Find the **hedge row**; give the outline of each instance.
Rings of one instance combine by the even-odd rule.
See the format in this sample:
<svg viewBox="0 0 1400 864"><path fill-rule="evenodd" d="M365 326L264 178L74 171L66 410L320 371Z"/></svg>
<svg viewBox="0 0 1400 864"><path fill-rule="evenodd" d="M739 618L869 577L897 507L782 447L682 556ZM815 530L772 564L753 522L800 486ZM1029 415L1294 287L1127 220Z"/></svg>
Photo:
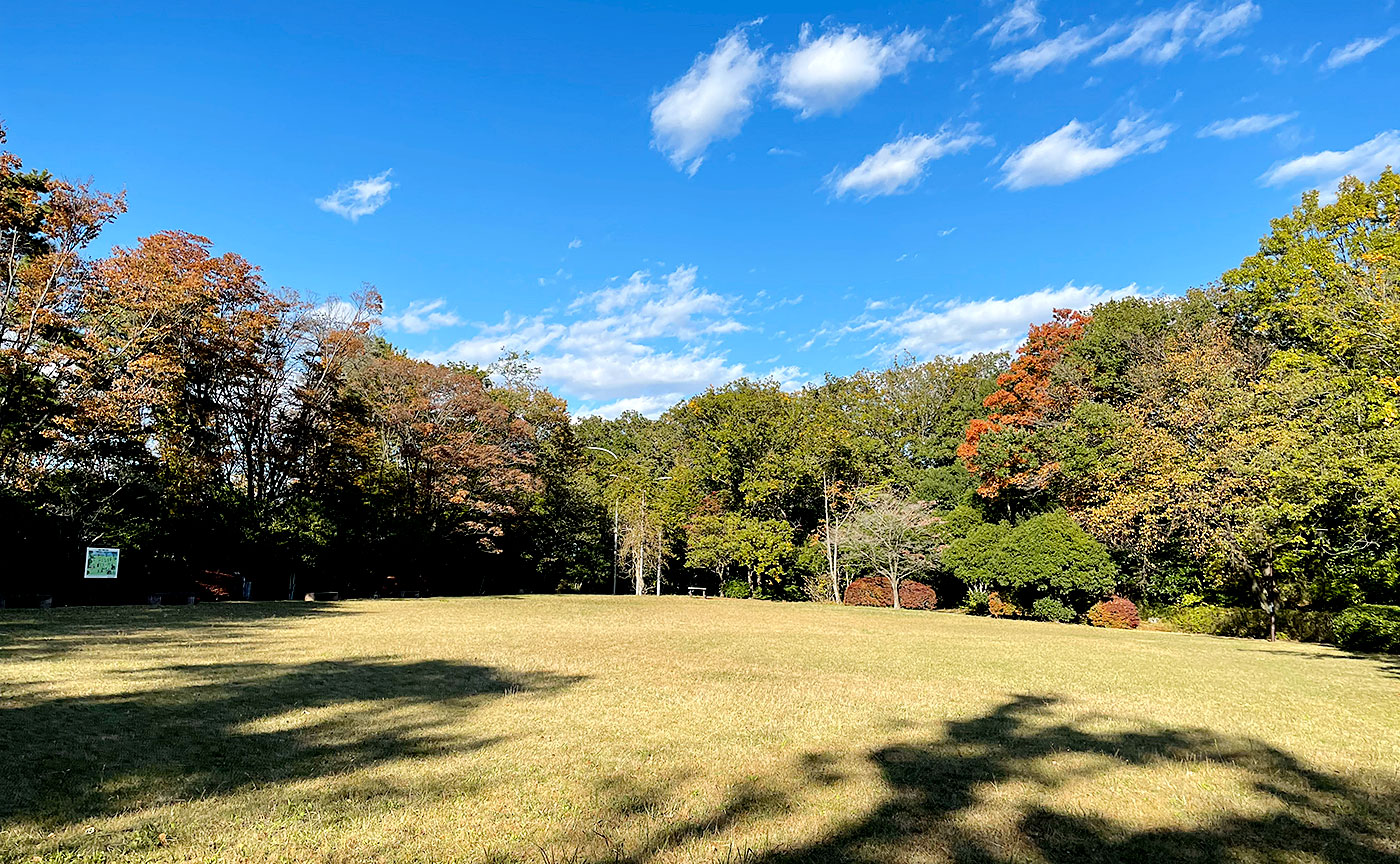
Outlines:
<svg viewBox="0 0 1400 864"><path fill-rule="evenodd" d="M1352 650L1400 653L1400 607L1379 605L1360 605L1348 609L1335 616L1332 625L1337 643L1342 647Z"/></svg>
<svg viewBox="0 0 1400 864"><path fill-rule="evenodd" d="M1187 607L1158 607L1144 610L1144 618L1160 620L1154 622L1182 632L1249 638L1266 638L1268 634L1268 616L1260 609L1198 605ZM1316 611L1303 611L1282 609L1277 614L1277 629L1281 638L1305 642L1334 642L1333 613Z"/></svg>

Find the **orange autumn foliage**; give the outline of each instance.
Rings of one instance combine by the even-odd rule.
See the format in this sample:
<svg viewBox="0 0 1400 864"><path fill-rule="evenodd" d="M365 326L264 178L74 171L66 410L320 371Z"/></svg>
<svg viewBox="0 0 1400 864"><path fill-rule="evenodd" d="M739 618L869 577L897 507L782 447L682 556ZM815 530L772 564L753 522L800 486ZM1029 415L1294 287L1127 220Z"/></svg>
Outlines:
<svg viewBox="0 0 1400 864"><path fill-rule="evenodd" d="M1014 456L1001 464L986 465L979 461L979 446L984 435L1008 429L1033 429L1049 416L1059 413L1067 400L1066 395L1052 387L1052 373L1070 347L1082 336L1091 316L1069 309L1056 309L1050 322L1030 327L1027 340L1017 351L1017 358L1008 370L997 378L999 389L988 396L983 404L989 411L987 419L975 419L969 425L957 454L971 473L979 475L982 481L978 492L992 498L1009 486L1030 483L1038 479L1022 468ZM1053 466L1040 466L1035 473L1053 471Z"/></svg>

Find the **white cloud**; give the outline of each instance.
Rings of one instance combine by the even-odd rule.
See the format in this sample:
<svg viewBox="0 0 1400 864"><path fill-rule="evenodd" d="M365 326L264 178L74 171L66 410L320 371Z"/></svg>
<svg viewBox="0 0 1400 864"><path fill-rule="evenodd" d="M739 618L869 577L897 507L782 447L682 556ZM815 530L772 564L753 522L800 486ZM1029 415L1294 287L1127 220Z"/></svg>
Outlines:
<svg viewBox="0 0 1400 864"><path fill-rule="evenodd" d="M597 416L607 419L614 419L626 412L631 411L654 418L694 393L675 392L658 396L644 396L628 397L601 405L573 408L574 417Z"/></svg>
<svg viewBox="0 0 1400 864"><path fill-rule="evenodd" d="M1360 61L1371 53L1382 47L1400 33L1400 28L1393 28L1382 36L1357 38L1344 46L1334 49L1323 64L1323 68L1331 70Z"/></svg>
<svg viewBox="0 0 1400 864"><path fill-rule="evenodd" d="M1196 135L1201 138L1213 137L1229 140L1244 136L1256 134L1273 129L1297 117L1296 113L1270 115L1266 114L1253 115L1240 118L1232 118L1216 121L1202 128Z"/></svg>
<svg viewBox="0 0 1400 864"><path fill-rule="evenodd" d="M750 49L745 28L739 27L718 41L713 52L700 55L684 75L653 96L651 117L654 147L664 153L676 168L692 175L697 171L710 143L736 135L751 112L755 93L763 78L764 48Z"/></svg>
<svg viewBox="0 0 1400 864"><path fill-rule="evenodd" d="M920 181L928 163L947 155L964 152L974 146L991 144L993 140L980 134L977 124L968 124L956 131L945 129L934 135L909 135L886 144L855 167L843 173L834 171L827 183L838 198L850 193L863 200L878 196L896 194L910 190Z"/></svg>
<svg viewBox="0 0 1400 864"><path fill-rule="evenodd" d="M1065 31L1054 38L1045 40L1029 48L1000 58L991 66L995 73L1013 73L1018 80L1027 79L1053 65L1062 66L1095 48L1115 32L1110 30L1096 35L1089 35L1087 27L1081 25Z"/></svg>
<svg viewBox="0 0 1400 864"><path fill-rule="evenodd" d="M1225 39L1241 32L1261 17L1260 7L1251 0L1208 9L1195 2L1155 11L1134 19L1113 22L1094 32L1089 25L1078 25L1026 49L1002 57L992 65L993 72L1014 74L1018 80L1027 79L1051 66L1063 66L1107 42L1113 42L1092 61L1096 65L1135 57L1145 63L1162 64L1179 56L1189 43L1200 49L1213 49Z"/></svg>
<svg viewBox="0 0 1400 864"><path fill-rule="evenodd" d="M580 248L583 246L583 242L580 238L576 237L567 244L567 248L571 250Z"/></svg>
<svg viewBox="0 0 1400 864"><path fill-rule="evenodd" d="M422 334L434 329L457 326L463 322L455 311L443 311L446 301L440 298L432 301L411 301L408 308L398 315L384 315L380 320L387 330L414 334Z"/></svg>
<svg viewBox="0 0 1400 864"><path fill-rule="evenodd" d="M1073 120L1057 131L1016 151L1002 165L1004 175L1000 185L1016 190L1038 186L1059 185L1100 172L1139 152L1156 152L1165 146L1167 136L1175 129L1168 124L1154 126L1141 119L1124 119L1116 124L1104 146L1102 131Z"/></svg>
<svg viewBox="0 0 1400 864"><path fill-rule="evenodd" d="M1275 186L1300 180L1314 184L1330 197L1343 177L1354 176L1364 180L1375 179L1385 167L1400 165L1400 130L1389 130L1346 151L1324 151L1300 157L1274 167L1261 178L1265 184Z"/></svg>
<svg viewBox="0 0 1400 864"><path fill-rule="evenodd" d="M956 231L957 227L955 226L950 228L941 230L938 231L938 237L946 237L950 235Z"/></svg>
<svg viewBox="0 0 1400 864"><path fill-rule="evenodd" d="M544 380L575 402L575 411L613 416L626 409L654 413L700 390L753 373L742 363L731 361L717 341L721 336L747 329L735 316L739 301L700 286L696 267L679 267L660 278L643 270L578 297L563 311L546 311L530 316L507 315L498 323L477 325L477 332L428 358L483 364L495 359L503 348L529 351Z"/></svg>
<svg viewBox="0 0 1400 864"><path fill-rule="evenodd" d="M852 27L828 31L814 39L810 25L804 24L801 29L798 47L782 57L778 65L778 89L774 98L780 104L799 112L802 117L841 112L879 85L885 77L902 73L910 63L932 55L924 45L924 33L907 30L887 36L867 35Z"/></svg>
<svg viewBox="0 0 1400 864"><path fill-rule="evenodd" d="M1189 4L1176 10L1161 10L1149 14L1132 23L1127 36L1109 47L1092 61L1095 65L1128 58L1136 55L1144 62L1161 64L1175 58L1185 45L1197 22L1195 6Z"/></svg>
<svg viewBox="0 0 1400 864"><path fill-rule="evenodd" d="M1201 28L1195 44L1202 47L1212 47L1225 39L1238 33L1252 25L1262 17L1262 9L1255 3L1247 0L1214 13L1202 13Z"/></svg>
<svg viewBox="0 0 1400 864"><path fill-rule="evenodd" d="M388 179L392 170L387 170L378 175L346 184L327 196L316 200L316 204L324 211L333 213L355 223L362 216L373 214L388 202L390 190L396 185Z"/></svg>
<svg viewBox="0 0 1400 864"><path fill-rule="evenodd" d="M981 352L1010 350L1024 342L1030 324L1047 322L1058 308L1085 310L1097 303L1127 297L1149 295L1134 284L1111 291L1099 285L1078 286L1067 283L1059 288L1046 288L1006 299L992 298L971 301L956 299L925 308L916 304L896 316L882 319L859 318L849 330L868 332L891 340L876 350L883 353L911 352L917 356L929 357L940 354L965 355Z"/></svg>
<svg viewBox="0 0 1400 864"><path fill-rule="evenodd" d="M798 156L802 155L800 151L773 146L769 148L766 155L773 156Z"/></svg>
<svg viewBox="0 0 1400 864"><path fill-rule="evenodd" d="M991 42L993 47L1012 41L1031 37L1037 33L1044 21L1044 16L1037 10L1037 0L1015 0L1010 7L976 32L978 36L994 30Z"/></svg>

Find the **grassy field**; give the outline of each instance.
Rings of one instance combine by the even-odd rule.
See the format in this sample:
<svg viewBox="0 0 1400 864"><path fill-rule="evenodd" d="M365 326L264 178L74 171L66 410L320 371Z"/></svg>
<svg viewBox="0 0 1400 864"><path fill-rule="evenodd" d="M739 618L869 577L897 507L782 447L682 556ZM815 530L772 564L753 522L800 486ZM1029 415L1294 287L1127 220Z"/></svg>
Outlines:
<svg viewBox="0 0 1400 864"><path fill-rule="evenodd" d="M17 861L832 862L1400 861L1400 663L1314 646L970 618L949 614L683 598L496 598L0 612L0 859Z"/></svg>

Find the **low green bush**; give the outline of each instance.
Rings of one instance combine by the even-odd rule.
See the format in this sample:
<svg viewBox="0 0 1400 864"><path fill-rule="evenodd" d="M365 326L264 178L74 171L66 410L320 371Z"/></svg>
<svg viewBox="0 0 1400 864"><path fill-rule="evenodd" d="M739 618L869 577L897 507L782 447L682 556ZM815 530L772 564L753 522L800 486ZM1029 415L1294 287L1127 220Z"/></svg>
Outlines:
<svg viewBox="0 0 1400 864"><path fill-rule="evenodd" d="M1043 597L1034 601L1031 610L1031 617L1041 620L1062 623L1069 623L1074 621L1076 617L1074 610L1054 598Z"/></svg>
<svg viewBox="0 0 1400 864"><path fill-rule="evenodd" d="M962 608L970 614L979 615L989 615L989 593L981 591L969 591L962 602Z"/></svg>
<svg viewBox="0 0 1400 864"><path fill-rule="evenodd" d="M1268 634L1268 617L1262 610L1204 605L1178 607L1160 610L1154 609L1153 613L1174 629L1192 633L1248 638L1266 638ZM1281 637L1297 641L1318 642L1333 641L1333 615L1327 612L1290 610L1284 609L1277 612L1277 631Z"/></svg>
<svg viewBox="0 0 1400 864"><path fill-rule="evenodd" d="M721 589L722 595L727 598L746 599L751 596L750 588L747 582L742 580L729 580L724 583Z"/></svg>
<svg viewBox="0 0 1400 864"><path fill-rule="evenodd" d="M1334 617L1332 624L1337 644L1346 649L1359 651L1400 653L1400 607L1379 605L1359 605L1345 610Z"/></svg>

